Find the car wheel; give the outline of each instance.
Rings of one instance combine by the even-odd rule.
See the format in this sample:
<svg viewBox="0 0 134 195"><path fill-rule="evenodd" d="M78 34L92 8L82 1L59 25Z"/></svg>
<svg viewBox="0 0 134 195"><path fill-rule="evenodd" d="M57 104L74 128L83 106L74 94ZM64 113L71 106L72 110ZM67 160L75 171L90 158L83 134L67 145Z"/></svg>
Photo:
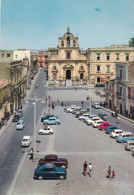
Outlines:
<svg viewBox="0 0 134 195"><path fill-rule="evenodd" d="M43 135L43 133L41 132L38 134Z"/></svg>
<svg viewBox="0 0 134 195"><path fill-rule="evenodd" d="M121 141L121 143L124 143L124 141Z"/></svg>
<svg viewBox="0 0 134 195"><path fill-rule="evenodd" d="M66 168L65 165L60 166L63 168Z"/></svg>
<svg viewBox="0 0 134 195"><path fill-rule="evenodd" d="M43 177L41 176L38 177L39 180L43 180Z"/></svg>
<svg viewBox="0 0 134 195"><path fill-rule="evenodd" d="M62 175L59 176L60 180L63 180L65 177Z"/></svg>

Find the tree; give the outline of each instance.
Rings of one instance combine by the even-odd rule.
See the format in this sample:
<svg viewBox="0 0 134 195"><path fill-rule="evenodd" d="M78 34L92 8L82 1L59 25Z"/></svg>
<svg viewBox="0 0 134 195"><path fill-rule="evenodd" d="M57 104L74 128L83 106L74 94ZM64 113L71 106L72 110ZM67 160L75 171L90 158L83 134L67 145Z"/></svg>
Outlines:
<svg viewBox="0 0 134 195"><path fill-rule="evenodd" d="M130 47L134 47L134 37L129 40L129 45Z"/></svg>

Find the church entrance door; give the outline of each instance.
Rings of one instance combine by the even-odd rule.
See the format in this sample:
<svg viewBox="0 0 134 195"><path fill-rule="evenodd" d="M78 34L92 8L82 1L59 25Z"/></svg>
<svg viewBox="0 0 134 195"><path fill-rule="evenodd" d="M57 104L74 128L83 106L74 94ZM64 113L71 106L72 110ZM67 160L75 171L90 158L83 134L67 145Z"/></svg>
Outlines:
<svg viewBox="0 0 134 195"><path fill-rule="evenodd" d="M66 79L71 79L71 70L66 70Z"/></svg>

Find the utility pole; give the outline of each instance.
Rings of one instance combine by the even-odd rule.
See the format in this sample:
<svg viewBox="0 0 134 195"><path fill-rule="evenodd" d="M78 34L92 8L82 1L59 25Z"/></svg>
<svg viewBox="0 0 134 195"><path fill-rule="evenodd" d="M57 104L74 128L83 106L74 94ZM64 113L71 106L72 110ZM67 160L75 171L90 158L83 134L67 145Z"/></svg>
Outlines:
<svg viewBox="0 0 134 195"><path fill-rule="evenodd" d="M35 94L35 102L33 103L34 105L34 151L33 160L36 161L36 92Z"/></svg>

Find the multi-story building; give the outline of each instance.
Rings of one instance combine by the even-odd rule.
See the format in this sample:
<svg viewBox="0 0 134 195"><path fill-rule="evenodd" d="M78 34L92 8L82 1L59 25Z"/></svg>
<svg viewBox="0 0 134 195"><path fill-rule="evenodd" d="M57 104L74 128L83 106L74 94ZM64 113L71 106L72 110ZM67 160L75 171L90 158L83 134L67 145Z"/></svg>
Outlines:
<svg viewBox="0 0 134 195"><path fill-rule="evenodd" d="M7 80L0 79L0 128L3 120L4 122L4 120L9 118L10 114L10 82Z"/></svg>
<svg viewBox="0 0 134 195"><path fill-rule="evenodd" d="M115 90L115 84L114 77L112 78L110 78L106 80L105 85L105 90L106 100L106 104L110 109L114 110L115 108L115 99L116 101L115 97L116 99Z"/></svg>
<svg viewBox="0 0 134 195"><path fill-rule="evenodd" d="M130 47L127 45L113 45L113 46L101 48L89 48L87 51L87 58L89 67L88 74L88 79L95 83L102 83L106 81L109 77L115 74L115 63L122 62L126 62L133 61L134 59L134 47Z"/></svg>
<svg viewBox="0 0 134 195"><path fill-rule="evenodd" d="M72 80L77 79L87 79L88 75L88 72L87 59L86 55L82 54L81 50L79 49L78 38L79 37L73 37L75 36L71 33L69 28L67 28L67 32L65 33L63 37L59 37L58 45L57 49L51 49L51 54L50 58L48 60L48 70L49 80L64 80L68 79ZM53 51L55 54L56 55L52 54ZM47 50L50 52L50 49Z"/></svg>
<svg viewBox="0 0 134 195"><path fill-rule="evenodd" d="M44 50L43 51L39 51L38 58L38 67L44 67L46 70L48 68L47 59L48 61L49 52Z"/></svg>
<svg viewBox="0 0 134 195"><path fill-rule="evenodd" d="M11 107L10 112L13 113L20 105L21 107L21 99L25 96L27 87L27 68L25 65L24 67L21 60L19 61L5 61L1 63L0 64L0 73L1 73L0 77L3 79L7 80L11 82L10 87L11 85L10 92L10 97Z"/></svg>

